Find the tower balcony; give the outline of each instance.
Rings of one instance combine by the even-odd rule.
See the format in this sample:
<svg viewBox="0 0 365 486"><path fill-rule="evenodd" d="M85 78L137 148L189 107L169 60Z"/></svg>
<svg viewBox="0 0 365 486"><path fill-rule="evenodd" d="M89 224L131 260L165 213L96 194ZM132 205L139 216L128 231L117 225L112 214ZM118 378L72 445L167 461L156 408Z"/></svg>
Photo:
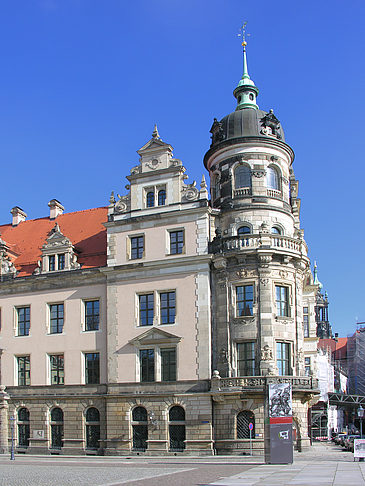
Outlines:
<svg viewBox="0 0 365 486"><path fill-rule="evenodd" d="M294 238L275 234L253 234L251 235L242 235L227 237L222 237L218 236L210 243L209 250L212 253L223 253L247 251L258 250L272 250L277 252L290 253L296 256L307 256L307 246L305 242L302 238Z"/></svg>

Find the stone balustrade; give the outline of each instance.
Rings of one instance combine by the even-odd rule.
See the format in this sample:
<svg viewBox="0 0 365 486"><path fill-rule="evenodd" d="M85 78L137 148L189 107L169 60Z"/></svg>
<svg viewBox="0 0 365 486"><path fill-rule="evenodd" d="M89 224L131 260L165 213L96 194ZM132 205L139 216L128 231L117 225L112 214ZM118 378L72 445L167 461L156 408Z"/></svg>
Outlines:
<svg viewBox="0 0 365 486"><path fill-rule="evenodd" d="M231 391L239 389L247 391L254 390L264 391L269 384L290 383L292 386L293 391L308 390L306 391L315 390L318 388L318 380L310 376L251 376L228 378L221 378L218 374L214 374L211 381L211 389L215 391Z"/></svg>
<svg viewBox="0 0 365 486"><path fill-rule="evenodd" d="M210 252L215 253L223 253L233 251L237 251L257 249L265 249L282 250L298 254L307 254L307 246L303 239L299 238L295 238L274 234L264 234L260 235L250 234L248 235L241 235L219 238L215 238L210 244Z"/></svg>

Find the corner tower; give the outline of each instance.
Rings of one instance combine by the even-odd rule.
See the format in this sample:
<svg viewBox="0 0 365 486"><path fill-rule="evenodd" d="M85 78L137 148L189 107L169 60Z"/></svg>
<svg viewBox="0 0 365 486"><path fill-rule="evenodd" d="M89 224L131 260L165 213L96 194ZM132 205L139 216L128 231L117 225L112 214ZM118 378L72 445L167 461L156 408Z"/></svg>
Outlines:
<svg viewBox="0 0 365 486"><path fill-rule="evenodd" d="M265 396L267 383L291 382L293 389L293 401L294 419L301 437L307 436L307 401L315 386L314 380L305 378L303 319L303 285L309 269L309 261L299 217L298 183L295 179L292 167L294 152L286 142L281 124L272 110L262 112L257 104L258 89L249 75L247 65L246 43L243 39L243 75L233 93L237 101L236 109L219 121L215 119L210 131L212 135L211 145L203 160L210 176L212 206L219 211L216 221L216 234L209 248L212 254L213 336L213 369L215 378L221 380L217 386L222 394L236 386L238 400L246 399L239 406L264 419ZM232 397L225 396L225 413ZM232 415L237 404L232 402ZM217 429L218 449L220 433ZM216 413L220 413L218 403Z"/></svg>

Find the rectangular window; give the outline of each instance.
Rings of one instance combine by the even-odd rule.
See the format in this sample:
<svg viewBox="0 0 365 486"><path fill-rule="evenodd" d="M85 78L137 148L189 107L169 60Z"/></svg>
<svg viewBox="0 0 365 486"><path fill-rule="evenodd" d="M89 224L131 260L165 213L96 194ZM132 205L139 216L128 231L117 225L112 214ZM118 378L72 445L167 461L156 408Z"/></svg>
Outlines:
<svg viewBox="0 0 365 486"><path fill-rule="evenodd" d="M244 286L236 286L236 317L247 316L253 316L253 285L246 285Z"/></svg>
<svg viewBox="0 0 365 486"><path fill-rule="evenodd" d="M144 349L140 351L140 382L155 382L155 356L154 349Z"/></svg>
<svg viewBox="0 0 365 486"><path fill-rule="evenodd" d="M147 294L139 295L139 325L143 326L153 325L154 313L154 294Z"/></svg>
<svg viewBox="0 0 365 486"><path fill-rule="evenodd" d="M141 259L143 258L144 250L144 236L138 236L134 237L130 237L131 250L130 257L132 259Z"/></svg>
<svg viewBox="0 0 365 486"><path fill-rule="evenodd" d="M48 257L49 271L54 271L55 269L55 255L51 255Z"/></svg>
<svg viewBox="0 0 365 486"><path fill-rule="evenodd" d="M58 333L62 333L63 329L64 319L64 305L62 304L51 304L50 306L49 304L50 316L50 333L53 334Z"/></svg>
<svg viewBox="0 0 365 486"><path fill-rule="evenodd" d="M255 376L256 372L255 367L255 342L246 342L242 343L237 343L237 370L238 376Z"/></svg>
<svg viewBox="0 0 365 486"><path fill-rule="evenodd" d="M309 337L309 316L308 307L303 307L303 326L304 336L305 338Z"/></svg>
<svg viewBox="0 0 365 486"><path fill-rule="evenodd" d="M176 348L165 348L160 350L161 358L161 377L162 381L176 381Z"/></svg>
<svg viewBox="0 0 365 486"><path fill-rule="evenodd" d="M100 360L99 353L85 353L85 384L100 384Z"/></svg>
<svg viewBox="0 0 365 486"><path fill-rule="evenodd" d="M181 254L183 253L184 245L184 232L183 230L180 230L176 231L171 231L169 235L170 235L170 254Z"/></svg>
<svg viewBox="0 0 365 486"><path fill-rule="evenodd" d="M17 335L20 336L27 336L29 335L30 325L30 308L29 306L27 307L20 307L16 309L17 315Z"/></svg>
<svg viewBox="0 0 365 486"><path fill-rule="evenodd" d="M50 363L50 381L51 385L63 385L64 383L64 356L62 355L51 355L50 357L49 355Z"/></svg>
<svg viewBox="0 0 365 486"><path fill-rule="evenodd" d="M291 375L290 364L290 343L278 342L276 346L276 351L277 365L280 377L281 376Z"/></svg>
<svg viewBox="0 0 365 486"><path fill-rule="evenodd" d="M18 385L21 386L29 386L30 384L30 356L20 356L22 357L17 357L18 379Z"/></svg>
<svg viewBox="0 0 365 486"><path fill-rule="evenodd" d="M85 331L95 331L99 329L100 312L99 307L99 300L94 300L90 301L86 301L84 302L85 320Z"/></svg>
<svg viewBox="0 0 365 486"><path fill-rule="evenodd" d="M160 292L160 304L161 320L161 324L171 324L175 323L176 307L176 303L175 290L170 292Z"/></svg>
<svg viewBox="0 0 365 486"><path fill-rule="evenodd" d="M276 298L277 317L278 316L283 317L289 317L289 289L288 287L280 286L275 286Z"/></svg>
<svg viewBox="0 0 365 486"><path fill-rule="evenodd" d="M309 357L305 357L305 374L306 376L310 376L311 374L311 358Z"/></svg>
<svg viewBox="0 0 365 486"><path fill-rule="evenodd" d="M65 267L65 254L58 254L58 270L63 270Z"/></svg>

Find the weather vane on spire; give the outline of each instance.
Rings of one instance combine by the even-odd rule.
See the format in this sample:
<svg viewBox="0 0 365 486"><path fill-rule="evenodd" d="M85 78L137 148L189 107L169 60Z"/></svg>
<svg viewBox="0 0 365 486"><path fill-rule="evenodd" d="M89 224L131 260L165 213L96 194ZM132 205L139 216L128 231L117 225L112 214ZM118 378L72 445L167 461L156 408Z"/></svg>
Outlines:
<svg viewBox="0 0 365 486"><path fill-rule="evenodd" d="M244 22L239 30L239 32L237 35L240 37L242 37L242 42L241 44L244 50L247 44L246 37L250 36L250 34L246 33L246 28L247 22Z"/></svg>

